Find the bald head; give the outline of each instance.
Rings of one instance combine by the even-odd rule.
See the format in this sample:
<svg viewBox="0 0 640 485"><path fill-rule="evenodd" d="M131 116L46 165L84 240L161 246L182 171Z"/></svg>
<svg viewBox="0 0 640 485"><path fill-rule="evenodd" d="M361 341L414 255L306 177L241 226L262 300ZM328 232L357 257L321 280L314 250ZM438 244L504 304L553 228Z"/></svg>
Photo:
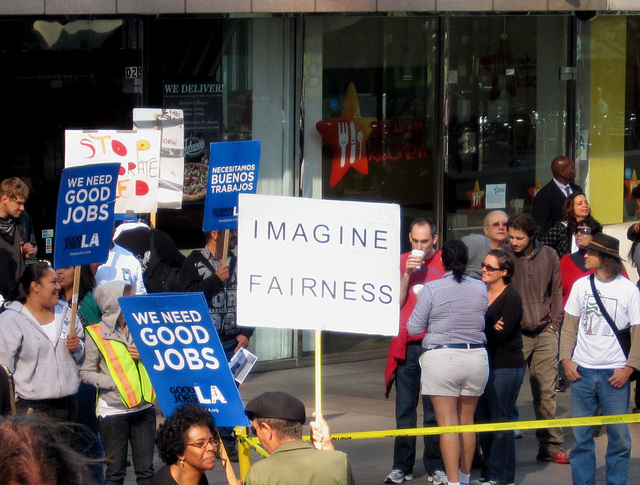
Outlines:
<svg viewBox="0 0 640 485"><path fill-rule="evenodd" d="M552 161L551 168L553 176L560 183L565 185L571 182L574 182L576 174L574 161L570 157L564 156L559 156Z"/></svg>

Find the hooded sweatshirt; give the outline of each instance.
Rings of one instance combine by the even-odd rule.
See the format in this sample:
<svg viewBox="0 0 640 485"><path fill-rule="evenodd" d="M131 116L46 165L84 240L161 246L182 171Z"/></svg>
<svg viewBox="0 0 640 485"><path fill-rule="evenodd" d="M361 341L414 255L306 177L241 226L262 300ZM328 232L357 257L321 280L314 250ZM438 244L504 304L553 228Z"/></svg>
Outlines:
<svg viewBox="0 0 640 485"><path fill-rule="evenodd" d="M82 381L97 388L99 393L98 406L96 413L99 416L113 415L139 411L152 405L144 402L133 408L127 408L123 402L114 380L111 375L106 362L97 346L91 337L86 338L86 356L84 362L80 368L80 374ZM107 340L115 340L129 346L133 344L132 336L126 334L117 322L121 312L118 298L122 296L127 283L123 281L111 281L98 286L93 292L94 299L102 311L102 319L100 323L103 338Z"/></svg>
<svg viewBox="0 0 640 485"><path fill-rule="evenodd" d="M84 335L82 325L76 324L75 333L81 338L79 348L72 354L66 347L66 338L69 330L70 310L67 304L61 300L54 308L55 318L55 341L51 340L31 313L19 302L13 301L5 304L5 309L0 315L0 364L5 364L14 375L16 393L20 398L30 400L57 399L76 394L80 383L77 364L81 362L84 355Z"/></svg>

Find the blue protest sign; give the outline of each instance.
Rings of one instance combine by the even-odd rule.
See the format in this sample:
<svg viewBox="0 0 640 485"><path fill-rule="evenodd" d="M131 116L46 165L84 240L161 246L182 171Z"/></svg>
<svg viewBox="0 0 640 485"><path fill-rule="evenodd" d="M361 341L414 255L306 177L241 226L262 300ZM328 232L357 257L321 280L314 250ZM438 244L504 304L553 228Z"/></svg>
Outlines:
<svg viewBox="0 0 640 485"><path fill-rule="evenodd" d="M117 179L120 163L108 163L79 166L63 169L58 196L54 256L55 268L61 268L107 261L113 226Z"/></svg>
<svg viewBox="0 0 640 485"><path fill-rule="evenodd" d="M249 141L211 143L209 171L203 223L203 231L234 229L238 227L238 194L243 193L255 193L257 188L260 154L260 141L253 140Z"/></svg>
<svg viewBox="0 0 640 485"><path fill-rule="evenodd" d="M122 297L118 299L128 327L156 392L161 408L166 416L172 414L177 407L189 402L197 402L213 414L217 426L248 426L248 420L244 413L244 407L228 365L225 355L202 293L165 293L161 294Z"/></svg>

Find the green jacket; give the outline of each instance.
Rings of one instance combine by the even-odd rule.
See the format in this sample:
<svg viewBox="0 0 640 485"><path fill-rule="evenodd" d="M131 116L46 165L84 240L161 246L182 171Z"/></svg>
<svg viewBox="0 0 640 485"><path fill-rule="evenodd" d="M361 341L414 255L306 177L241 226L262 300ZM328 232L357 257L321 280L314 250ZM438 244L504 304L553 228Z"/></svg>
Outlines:
<svg viewBox="0 0 640 485"><path fill-rule="evenodd" d="M351 485L356 484L345 452L317 450L310 443L299 440L285 442L277 447L270 456L252 465L245 479L245 485Z"/></svg>

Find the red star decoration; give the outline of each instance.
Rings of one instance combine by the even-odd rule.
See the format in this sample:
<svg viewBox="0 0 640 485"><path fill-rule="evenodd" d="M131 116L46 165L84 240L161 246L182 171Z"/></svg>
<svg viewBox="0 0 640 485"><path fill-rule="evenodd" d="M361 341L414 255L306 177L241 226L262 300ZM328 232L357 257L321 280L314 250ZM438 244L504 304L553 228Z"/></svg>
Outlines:
<svg viewBox="0 0 640 485"><path fill-rule="evenodd" d="M540 189L541 189L541 184L539 178L536 177L535 187L529 188L528 191L529 195L533 198L535 198L535 197Z"/></svg>
<svg viewBox="0 0 640 485"><path fill-rule="evenodd" d="M366 145L371 132L371 124L376 118L361 116L358 97L354 86L352 82L348 86L342 111L340 117L322 120L316 124L316 128L326 142L332 147L333 159L330 177L330 187L334 187L343 177L348 170L352 167L364 175L368 175L368 160L366 152Z"/></svg>
<svg viewBox="0 0 640 485"><path fill-rule="evenodd" d="M473 190L465 193L471 202L470 210L482 208L482 199L486 191L481 191L479 187L479 183L476 179L475 185Z"/></svg>

